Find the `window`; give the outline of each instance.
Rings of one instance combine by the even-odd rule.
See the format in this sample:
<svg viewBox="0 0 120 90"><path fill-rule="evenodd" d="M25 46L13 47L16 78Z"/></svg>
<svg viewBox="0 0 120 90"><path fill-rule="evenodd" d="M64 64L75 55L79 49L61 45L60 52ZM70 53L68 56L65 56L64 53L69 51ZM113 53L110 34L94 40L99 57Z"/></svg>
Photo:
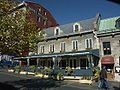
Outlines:
<svg viewBox="0 0 120 90"><path fill-rule="evenodd" d="M116 19L116 28L120 28L120 17L117 21Z"/></svg>
<svg viewBox="0 0 120 90"><path fill-rule="evenodd" d="M39 15L41 11L41 8L40 8L36 10L36 14Z"/></svg>
<svg viewBox="0 0 120 90"><path fill-rule="evenodd" d="M73 26L73 32L77 32L80 31L80 24L79 23L75 23Z"/></svg>
<svg viewBox="0 0 120 90"><path fill-rule="evenodd" d="M40 53L44 53L44 46L40 46Z"/></svg>
<svg viewBox="0 0 120 90"><path fill-rule="evenodd" d="M41 8L39 8L38 11L41 12Z"/></svg>
<svg viewBox="0 0 120 90"><path fill-rule="evenodd" d="M85 42L85 47L88 49L92 49L93 47L93 43L92 39L86 39Z"/></svg>
<svg viewBox="0 0 120 90"><path fill-rule="evenodd" d="M46 20L43 20L43 24L46 25Z"/></svg>
<svg viewBox="0 0 120 90"><path fill-rule="evenodd" d="M46 15L47 14L44 10L44 15Z"/></svg>
<svg viewBox="0 0 120 90"><path fill-rule="evenodd" d="M53 53L55 48L54 45L55 44L51 44L50 46L49 44L49 53Z"/></svg>
<svg viewBox="0 0 120 90"><path fill-rule="evenodd" d="M41 20L41 18L37 16L37 21L40 22Z"/></svg>
<svg viewBox="0 0 120 90"><path fill-rule="evenodd" d="M60 28L58 27L57 26L54 30L54 35L57 36L55 35L60 35Z"/></svg>
<svg viewBox="0 0 120 90"><path fill-rule="evenodd" d="M104 55L110 55L111 53L111 47L110 42L103 42L103 47Z"/></svg>
<svg viewBox="0 0 120 90"><path fill-rule="evenodd" d="M61 42L60 45L60 52L65 52L65 42Z"/></svg>
<svg viewBox="0 0 120 90"><path fill-rule="evenodd" d="M73 51L79 50L78 49L78 40L74 40L73 42L72 40L72 47Z"/></svg>

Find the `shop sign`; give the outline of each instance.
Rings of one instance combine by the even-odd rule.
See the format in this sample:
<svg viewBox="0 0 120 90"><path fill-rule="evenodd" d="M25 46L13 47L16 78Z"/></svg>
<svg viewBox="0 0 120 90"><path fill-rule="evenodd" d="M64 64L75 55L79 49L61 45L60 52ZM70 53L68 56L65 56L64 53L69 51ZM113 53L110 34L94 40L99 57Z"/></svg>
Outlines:
<svg viewBox="0 0 120 90"><path fill-rule="evenodd" d="M114 64L114 58L112 57L102 57L101 63L104 64Z"/></svg>

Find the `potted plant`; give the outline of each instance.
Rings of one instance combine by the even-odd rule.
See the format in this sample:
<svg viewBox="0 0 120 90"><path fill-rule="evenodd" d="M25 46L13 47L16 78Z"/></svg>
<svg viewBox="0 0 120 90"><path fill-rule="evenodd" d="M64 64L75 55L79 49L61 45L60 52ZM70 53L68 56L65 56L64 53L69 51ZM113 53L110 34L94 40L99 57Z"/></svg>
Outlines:
<svg viewBox="0 0 120 90"><path fill-rule="evenodd" d="M64 77L63 73L59 72L58 71L56 79L59 80L63 80L64 78Z"/></svg>

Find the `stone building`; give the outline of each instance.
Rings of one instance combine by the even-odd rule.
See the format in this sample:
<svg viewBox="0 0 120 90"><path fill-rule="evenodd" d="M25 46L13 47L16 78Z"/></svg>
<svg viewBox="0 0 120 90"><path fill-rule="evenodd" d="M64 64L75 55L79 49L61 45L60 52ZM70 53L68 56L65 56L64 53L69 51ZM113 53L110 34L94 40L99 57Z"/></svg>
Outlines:
<svg viewBox="0 0 120 90"><path fill-rule="evenodd" d="M33 64L32 62L34 61L38 65L45 66L53 68L60 66L58 67L63 68L70 67L73 69L86 69L94 67L98 65L99 61L99 43L96 32L94 31L98 30L98 25L100 18L100 17L98 14L96 17L73 23L62 25L55 27L48 28L42 30L45 32L44 37L45 40L43 42L39 42L38 45L38 55L37 55L26 57L29 63L27 64Z"/></svg>
<svg viewBox="0 0 120 90"><path fill-rule="evenodd" d="M73 69L86 69L98 66L103 67L101 66L106 66L107 71L109 80L110 79L112 79L116 81L120 81L120 16L104 19L101 20L101 16L98 14L96 17L77 22L64 25L56 26L57 27L52 27L42 30L45 32L44 37L45 40L43 42L39 42L38 45L38 55L36 55L25 57L19 57L24 59L27 60L27 65L39 65L44 67L44 66L52 68L59 67L63 69L67 67L71 67Z"/></svg>
<svg viewBox="0 0 120 90"><path fill-rule="evenodd" d="M117 17L115 17L104 19L100 21L99 30L97 33L97 37L99 38L100 46L99 45L100 51L100 61L102 62L100 62L103 67L103 65L106 66L108 74L108 78L112 78L118 81L120 81L120 73L119 75L120 71L120 16ZM118 68L118 72L116 72L116 68Z"/></svg>

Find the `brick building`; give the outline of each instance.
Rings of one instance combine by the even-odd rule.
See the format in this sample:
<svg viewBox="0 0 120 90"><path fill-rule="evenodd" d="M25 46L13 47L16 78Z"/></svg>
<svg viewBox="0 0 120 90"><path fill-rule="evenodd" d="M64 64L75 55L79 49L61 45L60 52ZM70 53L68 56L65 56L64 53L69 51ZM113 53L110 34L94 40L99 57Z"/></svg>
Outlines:
<svg viewBox="0 0 120 90"><path fill-rule="evenodd" d="M46 9L42 6L38 4L31 2L24 1L18 5L17 9L22 9L31 11L30 12L30 17L29 18L36 22L39 28L41 29L51 27L59 25L58 24L55 19L47 9Z"/></svg>
<svg viewBox="0 0 120 90"><path fill-rule="evenodd" d="M53 17L49 11L42 6L38 4L31 2L23 1L22 3L18 4L18 5L15 9L15 11L23 9L21 10L29 10L30 14L29 12L30 15L23 16L23 18L28 19L30 19L34 21L37 25L40 30L44 29L45 28L57 26L59 25L56 21L54 17ZM36 53L34 52L25 52L29 50L26 49L29 49L28 45L24 45L26 46L23 46L23 52L21 52L22 57L23 56L26 56L30 53Z"/></svg>

